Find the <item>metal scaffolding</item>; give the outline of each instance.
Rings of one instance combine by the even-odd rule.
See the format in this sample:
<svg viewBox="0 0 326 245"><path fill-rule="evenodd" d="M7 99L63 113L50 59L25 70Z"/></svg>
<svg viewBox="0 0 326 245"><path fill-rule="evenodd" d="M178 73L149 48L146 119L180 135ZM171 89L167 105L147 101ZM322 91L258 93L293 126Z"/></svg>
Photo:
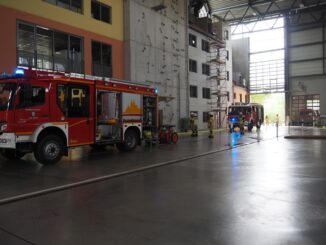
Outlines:
<svg viewBox="0 0 326 245"><path fill-rule="evenodd" d="M211 40L210 45L209 59L210 69L210 75L208 78L211 83L211 98L209 103L212 113L214 113L217 120L217 127L219 128L223 127L222 123L226 115L227 105L227 98L228 94L227 89L227 75L228 77L226 66L226 60L227 52L225 48L225 41L221 41L219 36L216 34L216 38Z"/></svg>

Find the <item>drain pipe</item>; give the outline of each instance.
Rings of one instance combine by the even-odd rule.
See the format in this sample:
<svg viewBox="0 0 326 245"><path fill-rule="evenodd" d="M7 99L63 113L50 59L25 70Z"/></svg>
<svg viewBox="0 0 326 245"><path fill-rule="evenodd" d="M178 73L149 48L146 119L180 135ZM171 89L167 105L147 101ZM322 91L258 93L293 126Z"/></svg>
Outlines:
<svg viewBox="0 0 326 245"><path fill-rule="evenodd" d="M185 3L185 30L186 28L185 35L185 59L186 77L186 116L187 118L190 114L190 96L189 75L189 56L188 51L189 53L188 44L188 33L189 17L188 12L189 0L186 0Z"/></svg>

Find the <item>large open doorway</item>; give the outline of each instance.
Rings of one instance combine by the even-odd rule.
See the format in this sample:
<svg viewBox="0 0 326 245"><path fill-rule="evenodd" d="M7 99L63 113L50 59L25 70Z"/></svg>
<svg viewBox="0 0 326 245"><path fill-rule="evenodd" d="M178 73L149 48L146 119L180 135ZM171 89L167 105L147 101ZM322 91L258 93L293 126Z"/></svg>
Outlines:
<svg viewBox="0 0 326 245"><path fill-rule="evenodd" d="M267 115L268 121L272 124L276 119L276 115L279 115L280 123L285 123L285 54L284 23L284 19L281 17L272 19L236 25L232 26L232 40L237 40L233 43L236 45L243 45L243 43L247 43L248 49L248 54L242 54L248 57L247 64L236 64L234 68L243 66L247 67L248 71L247 75L243 75L243 70L240 75L243 80L244 76L249 82L246 84L250 94L250 100L251 102L263 104L265 109L265 115ZM237 58L235 57L233 62L237 63ZM234 70L235 75L238 71ZM243 58L240 62L243 63Z"/></svg>

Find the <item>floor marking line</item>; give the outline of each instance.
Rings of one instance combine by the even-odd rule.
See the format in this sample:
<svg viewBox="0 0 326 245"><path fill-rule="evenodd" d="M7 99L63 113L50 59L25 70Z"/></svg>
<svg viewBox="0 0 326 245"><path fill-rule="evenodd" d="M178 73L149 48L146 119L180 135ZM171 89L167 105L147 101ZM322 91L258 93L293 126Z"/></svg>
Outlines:
<svg viewBox="0 0 326 245"><path fill-rule="evenodd" d="M101 176L80 181L69 184L53 187L37 191L24 194L18 195L12 197L0 199L0 206L6 204L16 202L22 200L33 198L35 197L52 193L81 186L98 182L118 177L122 176L136 173L164 166L197 158L217 153L231 150L235 148L239 148L253 144L258 143L261 141L265 141L265 139L260 139L262 140L253 142L245 143L241 145L234 145L236 146L211 151L189 156L167 161L162 162L150 165L137 168L136 169L128 170L117 173Z"/></svg>
<svg viewBox="0 0 326 245"><path fill-rule="evenodd" d="M32 242L25 239L24 238L17 235L1 227L0 226L0 230L7 234L16 238L29 244L35 245L35 243L32 243Z"/></svg>

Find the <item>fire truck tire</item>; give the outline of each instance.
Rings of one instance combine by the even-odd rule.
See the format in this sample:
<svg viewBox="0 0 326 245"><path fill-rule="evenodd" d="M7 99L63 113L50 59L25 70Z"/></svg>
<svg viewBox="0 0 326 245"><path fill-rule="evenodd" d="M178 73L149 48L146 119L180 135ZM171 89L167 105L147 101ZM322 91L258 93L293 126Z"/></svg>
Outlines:
<svg viewBox="0 0 326 245"><path fill-rule="evenodd" d="M5 150L1 151L1 155L6 158L10 160L17 160L21 158L26 154L21 152L20 152L14 149L3 149Z"/></svg>
<svg viewBox="0 0 326 245"><path fill-rule="evenodd" d="M61 138L53 134L42 137L36 145L35 152L34 150L34 155L37 161L45 165L48 165L57 163L62 158L64 151L63 146L63 142Z"/></svg>
<svg viewBox="0 0 326 245"><path fill-rule="evenodd" d="M126 131L124 138L124 142L119 144L117 144L117 148L121 151L125 151L126 152L134 150L136 148L138 140L138 136L136 131L132 129L130 129Z"/></svg>

